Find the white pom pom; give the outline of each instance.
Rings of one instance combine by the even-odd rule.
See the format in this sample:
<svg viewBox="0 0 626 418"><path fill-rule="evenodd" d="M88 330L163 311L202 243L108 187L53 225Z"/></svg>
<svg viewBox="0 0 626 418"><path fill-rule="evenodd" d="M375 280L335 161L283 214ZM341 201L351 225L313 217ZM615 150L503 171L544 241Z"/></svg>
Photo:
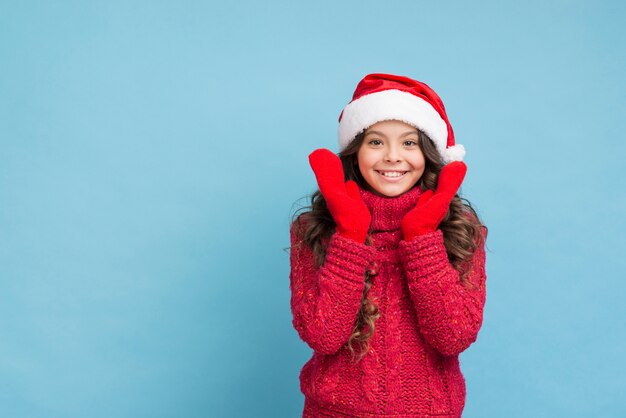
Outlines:
<svg viewBox="0 0 626 418"><path fill-rule="evenodd" d="M466 152L464 146L460 144L456 144L456 145L446 148L443 157L444 163L448 163L454 161L463 161Z"/></svg>

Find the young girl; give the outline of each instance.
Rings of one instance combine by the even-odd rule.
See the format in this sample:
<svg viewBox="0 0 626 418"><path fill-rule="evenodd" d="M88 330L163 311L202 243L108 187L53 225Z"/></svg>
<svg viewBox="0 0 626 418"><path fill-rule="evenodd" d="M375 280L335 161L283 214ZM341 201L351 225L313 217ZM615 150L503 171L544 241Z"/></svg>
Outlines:
<svg viewBox="0 0 626 418"><path fill-rule="evenodd" d="M476 340L482 322L485 299L485 241L487 232L471 205L456 194L466 173L463 145L455 145L453 132L440 97L425 84L405 77L383 74L369 74L358 84L352 100L339 117L339 157L328 150L318 149L308 157L320 190L313 194L310 210L297 216L291 227L290 282L293 324L299 336L315 351L300 373L300 386L305 398L303 417L460 417L465 403L466 387L457 356Z"/></svg>

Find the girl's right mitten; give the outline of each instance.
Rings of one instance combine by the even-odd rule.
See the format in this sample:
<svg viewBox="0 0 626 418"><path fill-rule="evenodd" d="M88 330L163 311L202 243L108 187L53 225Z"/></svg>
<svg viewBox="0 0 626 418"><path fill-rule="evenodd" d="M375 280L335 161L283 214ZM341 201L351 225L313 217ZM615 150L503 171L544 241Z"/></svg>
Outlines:
<svg viewBox="0 0 626 418"><path fill-rule="evenodd" d="M320 191L324 197L328 208L337 226L335 232L364 244L371 220L371 214L360 196L358 185L353 181L344 182L344 174L340 158L327 149L317 149L309 155L309 162L315 174Z"/></svg>

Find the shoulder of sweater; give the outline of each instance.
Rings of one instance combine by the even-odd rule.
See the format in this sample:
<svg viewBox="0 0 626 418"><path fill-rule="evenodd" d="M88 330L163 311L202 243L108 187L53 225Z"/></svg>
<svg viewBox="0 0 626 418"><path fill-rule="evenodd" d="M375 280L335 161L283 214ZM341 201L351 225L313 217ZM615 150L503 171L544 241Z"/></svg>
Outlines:
<svg viewBox="0 0 626 418"><path fill-rule="evenodd" d="M295 217L292 221L290 225L290 232L297 236L302 237L307 228L308 224L308 216L307 216L309 212L304 212Z"/></svg>

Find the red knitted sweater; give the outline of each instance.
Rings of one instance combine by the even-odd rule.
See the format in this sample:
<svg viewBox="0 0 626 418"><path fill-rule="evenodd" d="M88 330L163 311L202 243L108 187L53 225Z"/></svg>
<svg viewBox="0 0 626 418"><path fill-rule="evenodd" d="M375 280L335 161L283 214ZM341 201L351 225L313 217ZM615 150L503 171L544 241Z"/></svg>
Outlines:
<svg viewBox="0 0 626 418"><path fill-rule="evenodd" d="M481 245L474 254L470 279L479 289L469 290L459 282L459 274L448 261L441 230L414 238L409 242L403 240L400 225L401 218L413 207L422 191L417 187L396 198L380 197L362 189L360 194L372 213L371 233L372 245L368 246L335 234L330 239L324 264L316 269L311 249L291 230L291 266L290 281L293 324L299 335L314 351L312 357L304 366L300 374L300 389L305 396L304 417L460 417L465 403L466 387L457 356L476 340L482 322L485 299L485 251ZM380 314L370 341L370 350L359 363L351 363L351 354L346 344L353 329L363 294L365 270L373 267L378 271L367 296L377 304Z"/></svg>

